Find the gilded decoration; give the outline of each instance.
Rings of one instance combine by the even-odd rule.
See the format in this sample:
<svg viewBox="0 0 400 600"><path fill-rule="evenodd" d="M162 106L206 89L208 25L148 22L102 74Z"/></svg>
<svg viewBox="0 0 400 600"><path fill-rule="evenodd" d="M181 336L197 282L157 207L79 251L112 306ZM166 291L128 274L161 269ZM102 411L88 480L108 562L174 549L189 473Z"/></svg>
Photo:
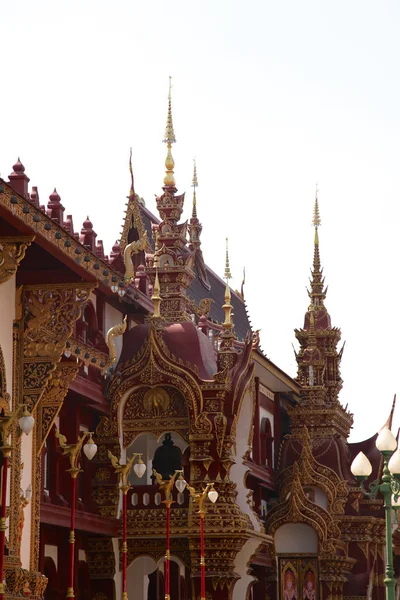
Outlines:
<svg viewBox="0 0 400 600"><path fill-rule="evenodd" d="M164 382L179 391L185 400L186 406L185 413L181 413L180 417L189 415L189 427L193 432L202 433L206 430L211 431L212 426L205 415L201 416L203 400L198 377L192 370L190 371L182 365L176 364L176 358L169 353L155 325L151 323L149 329L149 337L137 354L118 368L110 385L109 395L113 417L117 421L117 411L122 398L140 382L149 387L157 387ZM142 415L146 418L145 407L141 404ZM161 405L158 410L162 411ZM154 421L150 417L150 422Z"/></svg>
<svg viewBox="0 0 400 600"><path fill-rule="evenodd" d="M21 316L21 321L16 321L14 325L19 335L15 358L16 364L23 365L21 388L22 392L18 392L18 404L25 403L31 411L36 411L37 422L33 431L33 446L37 451L44 442L42 435L46 436L60 406L62 396L66 394L67 388L66 382L61 381L63 377L70 378L75 376L73 367L57 366L62 356L67 341L71 336L76 321L80 316L82 308L93 288L93 284L77 283L23 287L22 293L17 294L17 301L22 303L22 310L17 306L16 314ZM41 480L41 457L40 452L32 461L31 570L36 571L39 563L40 500ZM39 401L48 391L47 406L39 407ZM52 375L56 371L54 386L50 383ZM67 368L68 372L62 370Z"/></svg>
<svg viewBox="0 0 400 600"><path fill-rule="evenodd" d="M26 236L24 237L10 237L0 238L0 284L9 280L16 272L20 263L25 256L26 251L34 239L34 236Z"/></svg>
<svg viewBox="0 0 400 600"><path fill-rule="evenodd" d="M188 417L186 405L184 397L177 389L170 386L156 386L152 387L144 387L134 390L128 398L124 408L123 421L123 441L124 447L128 447L140 433L147 431L153 433L157 436L163 432L172 430L180 433L184 439L188 440Z"/></svg>
<svg viewBox="0 0 400 600"><path fill-rule="evenodd" d="M329 504L329 508L332 513L336 515L344 515L344 508L348 498L348 492L347 481L340 478L334 470L319 463L314 457L311 439L307 428L305 426L302 431L301 446L299 453L299 457L295 464L297 467L303 488L309 486L315 486L322 489L327 495ZM286 497L291 486L292 475L295 467L293 465L283 470L280 475L280 496L282 499ZM318 440L314 443L318 444Z"/></svg>
<svg viewBox="0 0 400 600"><path fill-rule="evenodd" d="M76 362L61 362L58 363L50 381L48 382L40 403L37 409L37 446L36 451L38 455L41 451L56 418L60 411L65 397L68 391L69 386L75 378L79 369L79 364Z"/></svg>

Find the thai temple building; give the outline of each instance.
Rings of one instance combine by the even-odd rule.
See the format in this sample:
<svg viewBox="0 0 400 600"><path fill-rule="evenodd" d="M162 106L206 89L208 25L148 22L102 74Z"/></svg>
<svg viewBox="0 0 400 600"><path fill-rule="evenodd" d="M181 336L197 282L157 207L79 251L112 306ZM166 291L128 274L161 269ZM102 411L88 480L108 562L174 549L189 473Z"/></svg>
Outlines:
<svg viewBox="0 0 400 600"><path fill-rule="evenodd" d="M197 174L194 166L192 199L177 191L172 150L175 138L169 95L165 140L167 153L164 180L155 183L158 216L153 215L136 192L131 164L131 187L120 238L107 257L88 216L79 233L55 188L45 205L18 158L8 179L0 179L0 378L1 488L0 541L4 540L0 562L0 599L157 600L383 600L385 596L385 524L382 498L366 499L350 470L352 460L361 449L373 464L372 480L383 470L374 437L356 445L347 441L354 417L340 402L341 329L333 325L327 309L319 246L320 217L317 197L314 212L314 254L309 294L303 327L294 331L299 344L295 380L266 358L247 314L243 285L240 292L231 290L228 245L224 273L216 274L205 263L201 237L201 201L197 204ZM33 431L25 436L21 417L28 419L34 417ZM183 220L183 211L191 210L191 219Z"/></svg>

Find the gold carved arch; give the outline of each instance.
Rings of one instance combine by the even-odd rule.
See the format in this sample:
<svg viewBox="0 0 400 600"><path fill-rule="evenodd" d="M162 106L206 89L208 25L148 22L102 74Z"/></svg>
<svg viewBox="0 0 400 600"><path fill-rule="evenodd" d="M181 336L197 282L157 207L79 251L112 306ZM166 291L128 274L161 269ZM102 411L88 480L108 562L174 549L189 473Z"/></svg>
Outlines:
<svg viewBox="0 0 400 600"><path fill-rule="evenodd" d="M319 488L326 493L328 499L329 509L333 514L338 515L344 514L344 509L348 495L347 481L341 479L336 472L332 469L323 465L316 460L313 454L310 436L306 426L304 427L302 433L300 441L301 445L301 450L298 459L295 464L284 469L281 474L280 493L281 500L286 498L292 485L293 471L296 465L299 475L301 483L303 487L314 486Z"/></svg>
<svg viewBox="0 0 400 600"><path fill-rule="evenodd" d="M138 353L119 367L115 374L109 390L112 419L117 419L121 402L129 391L141 386L155 387L170 386L177 389L183 396L187 407L190 433L201 434L209 434L213 426L203 411L203 398L200 386L200 381L194 366L173 355L168 349L162 339L162 330L157 329L155 324L151 321L149 331L149 336Z"/></svg>
<svg viewBox="0 0 400 600"><path fill-rule="evenodd" d="M303 523L312 527L317 533L322 553L335 554L336 543L340 537L340 530L337 523L332 517L328 511L310 501L305 494L302 482L298 463L294 463L293 467L291 485L287 490L287 495L284 501L280 503L271 510L267 519L266 525L266 529L270 535L274 535L275 533L282 525L292 523Z"/></svg>

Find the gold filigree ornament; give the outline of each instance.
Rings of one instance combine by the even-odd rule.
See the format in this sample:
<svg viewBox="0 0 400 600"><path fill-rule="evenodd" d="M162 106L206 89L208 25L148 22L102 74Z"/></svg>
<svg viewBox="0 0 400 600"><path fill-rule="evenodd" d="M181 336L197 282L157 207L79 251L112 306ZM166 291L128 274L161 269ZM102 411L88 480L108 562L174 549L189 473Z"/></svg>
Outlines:
<svg viewBox="0 0 400 600"><path fill-rule="evenodd" d="M25 256L26 251L34 239L34 236L27 236L25 237L14 237L0 238L0 284L9 280L16 272L20 263Z"/></svg>

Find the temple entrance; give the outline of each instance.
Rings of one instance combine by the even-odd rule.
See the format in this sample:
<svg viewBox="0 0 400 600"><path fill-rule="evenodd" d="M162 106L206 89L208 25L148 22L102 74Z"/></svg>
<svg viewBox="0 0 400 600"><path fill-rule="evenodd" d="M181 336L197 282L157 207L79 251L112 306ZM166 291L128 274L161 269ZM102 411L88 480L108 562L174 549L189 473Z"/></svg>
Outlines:
<svg viewBox="0 0 400 600"><path fill-rule="evenodd" d="M279 589L280 591L279 600L296 600L300 598L306 600L319 600L318 563L316 557L308 557L302 556L298 557L293 556L279 557Z"/></svg>
<svg viewBox="0 0 400 600"><path fill-rule="evenodd" d="M318 537L314 529L309 525L302 523L287 523L278 528L275 534L275 548L278 559L278 600L320 600L320 591L318 567Z"/></svg>

